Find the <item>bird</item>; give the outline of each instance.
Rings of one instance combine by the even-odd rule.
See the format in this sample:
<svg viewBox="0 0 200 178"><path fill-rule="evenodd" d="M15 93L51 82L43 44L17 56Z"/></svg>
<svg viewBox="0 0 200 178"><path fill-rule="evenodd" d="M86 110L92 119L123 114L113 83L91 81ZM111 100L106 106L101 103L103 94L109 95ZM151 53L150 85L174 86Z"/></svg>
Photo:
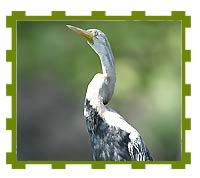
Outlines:
<svg viewBox="0 0 200 178"><path fill-rule="evenodd" d="M70 25L65 25L70 29L80 35L86 38L88 44L99 56L102 68L102 73L97 73L93 78L89 84L87 88L85 100L84 105L84 117L86 121L87 130L89 135L89 140L91 147L92 153L92 157L94 161L153 161L153 159L139 132L126 121L122 116L112 109L107 105L111 99L113 95L116 81L116 74L114 58L109 42L105 34L100 30L96 29L92 29L84 30L80 28Z"/></svg>

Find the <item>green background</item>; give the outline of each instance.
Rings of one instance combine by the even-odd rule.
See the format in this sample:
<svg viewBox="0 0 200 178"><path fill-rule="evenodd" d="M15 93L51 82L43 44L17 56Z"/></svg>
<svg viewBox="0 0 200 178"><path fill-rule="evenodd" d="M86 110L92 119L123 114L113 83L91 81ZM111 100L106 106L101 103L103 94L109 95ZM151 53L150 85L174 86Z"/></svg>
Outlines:
<svg viewBox="0 0 200 178"><path fill-rule="evenodd" d="M151 153L155 160L181 160L181 43L181 21L18 21L17 24L17 160L91 160L91 152L83 114L83 104L87 86L95 73L101 72L100 62L97 55L87 44L85 39L77 35L65 27L67 23L84 29L93 28L97 28L103 31L107 36L111 45L115 59L117 76L117 81L114 95L109 105L118 112L133 126L140 132Z"/></svg>

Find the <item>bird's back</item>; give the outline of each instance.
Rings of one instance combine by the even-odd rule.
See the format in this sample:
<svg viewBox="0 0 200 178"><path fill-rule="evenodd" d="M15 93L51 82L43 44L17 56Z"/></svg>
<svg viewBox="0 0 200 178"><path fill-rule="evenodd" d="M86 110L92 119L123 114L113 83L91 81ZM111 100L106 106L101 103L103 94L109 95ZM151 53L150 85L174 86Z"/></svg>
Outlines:
<svg viewBox="0 0 200 178"><path fill-rule="evenodd" d="M125 126L122 124L119 126L113 124L116 118L109 118L114 120L110 122L107 118L111 116L105 114L105 118L101 116L96 109L91 106L89 100L85 99L85 116L90 142L92 147L93 157L94 160L117 161L126 160L137 160L139 161L152 160L152 159L146 147L139 134L136 130L132 132L128 130L133 128L124 129ZM118 115L115 111L111 110L106 112L108 112L114 115ZM123 118L120 118L122 123L127 124Z"/></svg>

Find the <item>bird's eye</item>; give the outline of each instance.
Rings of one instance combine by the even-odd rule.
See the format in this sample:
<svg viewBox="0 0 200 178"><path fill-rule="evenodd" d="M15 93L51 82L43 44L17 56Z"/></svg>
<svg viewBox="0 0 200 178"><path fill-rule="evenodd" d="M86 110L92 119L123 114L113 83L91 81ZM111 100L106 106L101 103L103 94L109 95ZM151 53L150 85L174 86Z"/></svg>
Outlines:
<svg viewBox="0 0 200 178"><path fill-rule="evenodd" d="M96 30L94 33L94 37L95 37L99 34L98 33Z"/></svg>

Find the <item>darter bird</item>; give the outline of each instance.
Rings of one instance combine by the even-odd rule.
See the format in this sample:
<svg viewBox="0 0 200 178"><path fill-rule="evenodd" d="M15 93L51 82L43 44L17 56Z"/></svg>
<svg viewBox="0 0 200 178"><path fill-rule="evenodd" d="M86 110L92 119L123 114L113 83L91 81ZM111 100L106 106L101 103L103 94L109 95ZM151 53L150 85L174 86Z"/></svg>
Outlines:
<svg viewBox="0 0 200 178"><path fill-rule="evenodd" d="M144 161L153 160L145 144L137 130L127 123L123 117L115 111L107 106L107 103L110 101L113 94L116 80L116 76L114 59L112 51L110 45L106 36L103 32L97 29L93 29L85 30L69 25L66 26L71 29L71 30L86 38L87 42L98 55L100 59L103 73L97 73L89 84L87 89L84 107L84 117L86 121L87 129L89 134L89 138L92 149L93 160L114 161L129 160L140 161Z"/></svg>

